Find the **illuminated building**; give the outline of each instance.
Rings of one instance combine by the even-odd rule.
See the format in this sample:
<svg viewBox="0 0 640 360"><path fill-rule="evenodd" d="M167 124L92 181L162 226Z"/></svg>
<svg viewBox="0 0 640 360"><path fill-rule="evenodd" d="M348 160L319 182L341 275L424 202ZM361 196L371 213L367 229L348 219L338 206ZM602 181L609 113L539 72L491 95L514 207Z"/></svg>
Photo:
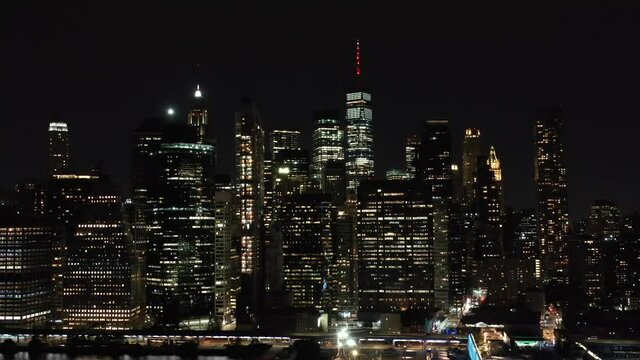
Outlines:
<svg viewBox="0 0 640 360"><path fill-rule="evenodd" d="M328 161L324 169L322 182L324 187L323 191L328 194L331 194L334 205L339 206L344 204L347 198L346 193L347 185L346 168L344 160Z"/></svg>
<svg viewBox="0 0 640 360"><path fill-rule="evenodd" d="M481 260L492 257L500 257L504 255L502 234L504 219L504 213L502 179L500 166L495 151L492 146L489 158L480 155L477 159L475 182L476 203L478 215L477 243L476 247L478 260Z"/></svg>
<svg viewBox="0 0 640 360"><path fill-rule="evenodd" d="M480 134L480 129L468 128L465 132L463 143L462 177L465 196L468 200L472 200L475 198L474 189L475 191L474 183L474 179L476 171L476 163L477 157L482 153L482 146Z"/></svg>
<svg viewBox="0 0 640 360"><path fill-rule="evenodd" d="M215 269L214 274L215 278L214 295L214 315L216 323L221 327L235 322L236 297L239 290L240 282L239 276L240 272L239 254L232 235L232 229L234 224L233 197L232 187L229 178L225 181L216 181L215 200L214 204L215 210Z"/></svg>
<svg viewBox="0 0 640 360"><path fill-rule="evenodd" d="M458 164L451 164L452 190L452 201L455 203L464 203L464 198L463 193L464 191L462 179L462 173Z"/></svg>
<svg viewBox="0 0 640 360"><path fill-rule="evenodd" d="M39 182L34 179L28 179L16 185L15 190L14 197L17 210L20 214L29 215L44 215L46 212L45 204L46 200L46 195L45 188Z"/></svg>
<svg viewBox="0 0 640 360"><path fill-rule="evenodd" d="M432 209L428 203L429 189L423 182L417 181L387 180L368 180L361 183L358 189L357 223L358 273L358 303L359 311L376 311L391 312L409 309L428 309L435 307L434 292L434 254L432 233Z"/></svg>
<svg viewBox="0 0 640 360"><path fill-rule="evenodd" d="M51 315L53 289L52 284L52 247L54 235L53 224L39 217L11 214L3 211L0 215L0 277L0 325L4 328L17 328L21 329L46 327Z"/></svg>
<svg viewBox="0 0 640 360"><path fill-rule="evenodd" d="M263 213L264 195L264 131L261 117L255 104L249 99L243 99L242 107L235 115L235 136L236 200L239 205L241 252L241 271L245 274L251 274L258 270L260 265L260 250L261 246L260 239Z"/></svg>
<svg viewBox="0 0 640 360"><path fill-rule="evenodd" d="M606 268L606 245L603 241L595 239L591 237L578 237L569 241L570 277L571 288L583 297L581 299L587 307L602 307L607 296L606 280L605 278Z"/></svg>
<svg viewBox="0 0 640 360"><path fill-rule="evenodd" d="M279 151L273 162L273 184L274 190L273 194L274 212L274 220L279 221L282 217L282 209L279 208L285 196L304 193L309 187L309 153L305 150L293 150L285 149Z"/></svg>
<svg viewBox="0 0 640 360"><path fill-rule="evenodd" d="M389 180L409 180L410 176L406 171L398 169L391 169L386 171L386 179Z"/></svg>
<svg viewBox="0 0 640 360"><path fill-rule="evenodd" d="M63 298L63 280L68 244L72 242L80 218L81 208L91 193L93 184L99 177L95 175L75 174L54 174L50 181L46 204L47 212L54 220L56 224L53 246L52 266L54 295L53 293L52 320L54 327L62 326L63 316L62 302Z"/></svg>
<svg viewBox="0 0 640 360"><path fill-rule="evenodd" d="M418 168L419 178L427 183L430 189L430 198L433 209L433 220L432 224L434 273L434 288L435 306L441 308L448 308L449 290L449 221L452 199L452 184L451 137L448 120L427 120L423 127L421 143L421 148L418 159Z"/></svg>
<svg viewBox="0 0 640 360"><path fill-rule="evenodd" d="M539 251L538 253L539 246L537 240L537 223L535 211L531 209L526 209L516 213L517 222L514 234L513 245L513 251L514 257L524 259L538 259Z"/></svg>
<svg viewBox="0 0 640 360"><path fill-rule="evenodd" d="M322 182L323 176L323 172L328 162L333 161L343 161L345 156L345 130L344 125L339 119L338 111L321 111L313 113L312 153L311 156L311 171L310 176L312 181L322 189L324 189L324 185Z"/></svg>
<svg viewBox="0 0 640 360"><path fill-rule="evenodd" d="M131 244L125 233L125 227L123 222L122 201L115 188L105 177L101 176L92 183L92 188L80 208L79 220L71 241L67 245L67 252L63 280L64 289L63 300L64 329L76 329L85 328L116 330L132 329L140 326L142 318L142 295L141 268L135 262L136 258L131 254Z"/></svg>
<svg viewBox="0 0 640 360"><path fill-rule="evenodd" d="M207 328L213 307L215 214L213 206L214 196L214 162L215 150L213 145L198 143L198 135L194 127L184 124L177 124L165 127L157 156L160 167L159 184L151 198L158 199L151 209L147 257L147 304L148 311L157 324L198 329Z"/></svg>
<svg viewBox="0 0 640 360"><path fill-rule="evenodd" d="M640 249L637 245L640 241L640 214L635 212L631 215L625 216L622 221L621 240L616 251L614 272L615 276L615 286L616 292L612 295L616 296L614 302L620 310L636 310L640 308L640 273L636 270L640 268Z"/></svg>
<svg viewBox="0 0 640 360"><path fill-rule="evenodd" d="M282 129L278 130L273 130L270 135L270 143L269 149L272 154L274 159L278 158L279 152L282 150L300 150L300 131L294 130L285 130Z"/></svg>
<svg viewBox="0 0 640 360"><path fill-rule="evenodd" d="M52 122L49 124L48 135L49 168L50 174L63 174L69 172L70 160L70 149L69 130L67 124L63 122Z"/></svg>
<svg viewBox="0 0 640 360"><path fill-rule="evenodd" d="M196 128L197 130L198 138L197 142L202 143L207 142L208 138L208 111L207 111L203 95L198 84L194 93L193 102L192 108L188 115L188 124Z"/></svg>
<svg viewBox="0 0 640 360"><path fill-rule="evenodd" d="M349 191L355 192L360 181L364 179L373 178L374 174L373 143L373 118L371 104L372 99L371 94L360 85L361 80L360 55L360 47L358 40L356 50L356 79L358 83L357 87L346 94L346 121L347 125L346 132L346 150L345 155L348 186Z"/></svg>
<svg viewBox="0 0 640 360"><path fill-rule="evenodd" d="M417 173L417 169L416 169L418 153L420 148L420 137L414 134L409 136L406 141L405 150L405 168L407 173L412 179L416 177Z"/></svg>
<svg viewBox="0 0 640 360"><path fill-rule="evenodd" d="M331 225L332 247L332 255L329 265L329 286L331 297L331 310L340 313L344 312L357 313L357 272L356 259L357 249L354 234L356 219L356 215L355 210L347 206L340 206L333 212Z"/></svg>
<svg viewBox="0 0 640 360"><path fill-rule="evenodd" d="M145 119L135 130L131 143L131 185L132 193L131 204L129 208L128 223L134 253L142 264L144 269L142 282L146 290L146 257L150 233L152 226L153 209L159 207L162 198L160 190L160 176L162 170L160 164L160 146L162 142L162 132L165 125L163 119L155 118Z"/></svg>
<svg viewBox="0 0 640 360"><path fill-rule="evenodd" d="M467 243L465 236L464 217L464 205L459 202L453 202L451 209L449 223L449 277L450 299L450 305L457 309L461 309L464 303L469 272L468 252Z"/></svg>
<svg viewBox="0 0 640 360"><path fill-rule="evenodd" d="M620 240L621 228L621 217L619 208L615 201L611 200L596 200L591 208L587 225L587 233L598 240L618 242Z"/></svg>
<svg viewBox="0 0 640 360"><path fill-rule="evenodd" d="M561 107L538 109L535 114L535 180L537 187L537 208L538 234L542 263L544 283L567 283L568 250L566 244L566 239L569 228L567 193L567 173L564 156L564 146Z"/></svg>
<svg viewBox="0 0 640 360"><path fill-rule="evenodd" d="M291 297L291 303L293 307L304 308L312 307L322 309L328 295L328 266L332 251L331 234L332 211L331 198L324 194L300 194L287 196L282 200L282 211L289 215L281 220L282 232L283 270L284 285Z"/></svg>

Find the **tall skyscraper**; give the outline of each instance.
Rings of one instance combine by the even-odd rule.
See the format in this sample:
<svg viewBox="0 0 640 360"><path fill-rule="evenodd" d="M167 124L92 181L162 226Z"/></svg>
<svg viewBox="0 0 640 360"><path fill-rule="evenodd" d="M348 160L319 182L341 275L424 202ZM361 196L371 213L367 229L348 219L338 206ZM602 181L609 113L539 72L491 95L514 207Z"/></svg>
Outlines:
<svg viewBox="0 0 640 360"><path fill-rule="evenodd" d="M331 225L333 208L329 196L324 194L298 194L284 197L282 205L283 212L289 215L281 220L282 230L282 241L284 285L291 297L291 303L293 307L306 308L313 307L319 309L323 308L329 295L328 288L328 267L332 249L331 244Z"/></svg>
<svg viewBox="0 0 640 360"><path fill-rule="evenodd" d="M64 122L53 122L49 123L48 136L49 170L50 174L61 174L69 172L70 160L70 149L69 130L67 124Z"/></svg>
<svg viewBox="0 0 640 360"><path fill-rule="evenodd" d="M312 153L311 172L311 180L322 189L324 189L324 185L322 181L324 169L329 161L343 161L345 154L345 130L344 125L339 119L338 111L321 111L313 113Z"/></svg>
<svg viewBox="0 0 640 360"><path fill-rule="evenodd" d="M358 189L358 201L357 210L358 216L357 231L358 265L358 299L360 311L380 311L385 312L412 309L429 309L435 307L434 292L434 283L438 280L434 276L434 251L431 233L432 209L428 203L430 189L422 182L401 180L368 180L361 183Z"/></svg>
<svg viewBox="0 0 640 360"><path fill-rule="evenodd" d="M348 189L354 193L360 180L373 178L374 174L373 143L373 118L371 104L372 98L370 93L362 86L362 76L360 64L360 46L358 41L356 45L356 87L351 91L346 94L346 121L347 125L346 134L347 144L345 156L348 182Z"/></svg>
<svg viewBox="0 0 640 360"><path fill-rule="evenodd" d="M69 243L63 279L64 289L63 301L64 317L64 328L71 329L85 328L115 330L137 329L141 324L143 307L142 298L141 268L132 253L131 244L125 233L125 227L123 222L122 201L115 188L106 177L101 176L93 182L91 191L82 205L80 218L71 242Z"/></svg>
<svg viewBox="0 0 640 360"><path fill-rule="evenodd" d="M411 179L416 178L417 172L417 163L418 153L420 149L420 136L415 134L409 136L406 141L405 150L405 168Z"/></svg>
<svg viewBox="0 0 640 360"><path fill-rule="evenodd" d="M333 214L331 225L332 229L331 235L332 245L331 258L329 264L329 288L331 296L331 310L337 312L344 312L357 313L357 250L355 238L355 226L357 217L356 210L343 205L343 201Z"/></svg>
<svg viewBox="0 0 640 360"><path fill-rule="evenodd" d="M567 173L564 156L564 148L562 116L561 107L538 109L535 114L535 180L537 187L537 206L538 236L540 241L543 276L544 283L568 283L567 267L568 263L567 235L569 228L567 193Z"/></svg>
<svg viewBox="0 0 640 360"><path fill-rule="evenodd" d="M452 184L451 137L448 120L427 120L423 127L420 151L418 161L418 171L422 180L426 182L430 189L433 220L432 224L434 272L434 284L435 306L445 309L449 307L449 221L452 199Z"/></svg>
<svg viewBox="0 0 640 360"><path fill-rule="evenodd" d="M260 252L261 246L260 239L263 213L264 195L264 155L265 151L264 144L264 130L261 117L255 104L249 99L243 99L241 109L235 113L235 156L236 178L236 200L239 206L239 210L241 241L241 271L245 274L251 274L258 270L260 265Z"/></svg>
<svg viewBox="0 0 640 360"><path fill-rule="evenodd" d="M149 242L147 254L147 295L148 309L152 316L159 324L197 329L208 327L213 304L214 272L214 158L215 150L213 145L199 143L197 129L186 124L175 124L164 129L158 153L160 170L158 193L152 196L158 200L151 212Z"/></svg>
<svg viewBox="0 0 640 360"><path fill-rule="evenodd" d="M239 291L240 281L239 277L240 271L239 253L234 241L232 229L234 225L233 192L229 177L225 180L216 181L215 200L215 260L214 315L216 323L223 330L225 326L235 322L236 297Z"/></svg>
<svg viewBox="0 0 640 360"><path fill-rule="evenodd" d="M0 258L0 291L2 295L0 299L0 325L4 328L42 328L46 327L51 315L53 290L52 285L52 249L54 234L54 226L52 222L40 217L35 217L31 215L19 215L1 211L0 216Z"/></svg>
<svg viewBox="0 0 640 360"><path fill-rule="evenodd" d="M465 197L469 200L473 200L475 198L474 189L474 178L476 170L476 165L477 157L482 153L482 146L480 134L480 130L473 128L466 129L463 144L463 153L462 176L464 192Z"/></svg>
<svg viewBox="0 0 640 360"><path fill-rule="evenodd" d="M205 104L203 94L198 84L194 93L193 100L193 104L188 116L188 123L197 129L198 137L198 143L204 143L208 138L208 111Z"/></svg>
<svg viewBox="0 0 640 360"><path fill-rule="evenodd" d="M503 199L502 175L500 164L493 146L490 152L489 158L480 155L477 159L475 182L476 203L478 215L477 246L476 244L477 255L479 260L494 257L500 257L504 256L503 247L504 208Z"/></svg>

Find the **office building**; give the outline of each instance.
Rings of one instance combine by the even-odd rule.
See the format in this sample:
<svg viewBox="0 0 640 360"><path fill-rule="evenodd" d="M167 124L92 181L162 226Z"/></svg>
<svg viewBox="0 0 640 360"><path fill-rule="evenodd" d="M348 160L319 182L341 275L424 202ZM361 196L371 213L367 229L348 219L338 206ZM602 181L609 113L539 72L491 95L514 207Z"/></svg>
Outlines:
<svg viewBox="0 0 640 360"><path fill-rule="evenodd" d="M291 306L299 308L314 308L321 309L326 307L329 299L328 282L329 264L332 254L332 230L331 226L333 209L330 196L323 194L299 194L285 196L281 205L282 211L289 215L281 220L282 232L283 270L284 285L291 297Z"/></svg>
<svg viewBox="0 0 640 360"><path fill-rule="evenodd" d="M0 266L0 290L2 294L0 298L0 325L4 328L15 328L22 329L47 327L51 315L53 290L52 277L52 248L54 237L54 226L52 222L41 217L35 217L31 215L19 215L3 209L0 213Z"/></svg>
<svg viewBox="0 0 640 360"><path fill-rule="evenodd" d="M132 253L130 240L125 233L125 225L123 221L122 200L114 186L102 175L92 182L92 189L80 207L81 211L75 231L71 240L67 245L67 253L63 276L63 312L64 316L63 327L67 329L87 329L123 330L139 328L142 320L143 303L142 270Z"/></svg>
<svg viewBox="0 0 640 360"><path fill-rule="evenodd" d="M345 156L345 130L344 123L340 121L338 111L318 111L313 114L312 150L311 159L311 167L310 176L313 183L324 190L324 185L322 181L327 163L331 161L343 161Z"/></svg>
<svg viewBox="0 0 640 360"><path fill-rule="evenodd" d="M360 46L358 40L356 48L356 87L346 94L346 150L345 155L348 186L349 191L356 193L357 185L361 180L373 178L374 174L373 141L373 124L372 101L371 93L364 89L362 85L362 74L360 64Z"/></svg>
<svg viewBox="0 0 640 360"><path fill-rule="evenodd" d="M213 206L214 196L214 158L215 150L213 145L199 143L196 128L185 124L176 124L165 127L157 156L161 171L157 191L152 197L159 200L153 206L151 212L147 255L147 306L149 314L159 324L166 326L199 329L208 328L213 304L214 272L214 225L215 215Z"/></svg>
<svg viewBox="0 0 640 360"><path fill-rule="evenodd" d="M432 223L434 274L434 286L435 306L442 308L448 308L449 290L449 221L452 199L452 184L451 137L448 120L428 120L424 123L418 162L418 171L422 180L426 182L430 189L433 221Z"/></svg>
<svg viewBox="0 0 640 360"><path fill-rule="evenodd" d="M405 148L405 168L407 173L412 179L416 177L417 173L417 163L418 153L420 149L420 135L414 134L407 137Z"/></svg>
<svg viewBox="0 0 640 360"><path fill-rule="evenodd" d="M69 172L70 162L70 139L68 125L64 122L53 122L49 123L48 136L49 170L50 174L63 174Z"/></svg>
<svg viewBox="0 0 640 360"><path fill-rule="evenodd" d="M431 233L433 217L432 208L428 202L430 189L422 182L416 181L388 180L368 180L361 183L358 190L357 216L358 282L358 303L359 311L368 312L376 311L393 312L411 309L429 309L436 306L434 290L435 273L433 237Z"/></svg>

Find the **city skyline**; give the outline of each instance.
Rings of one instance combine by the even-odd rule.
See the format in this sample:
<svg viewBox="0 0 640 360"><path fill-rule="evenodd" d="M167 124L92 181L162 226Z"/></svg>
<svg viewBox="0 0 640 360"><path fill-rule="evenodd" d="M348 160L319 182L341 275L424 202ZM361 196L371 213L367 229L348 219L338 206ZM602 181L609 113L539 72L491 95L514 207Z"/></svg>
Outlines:
<svg viewBox="0 0 640 360"><path fill-rule="evenodd" d="M305 33L307 41L285 31L286 24L271 28L257 38L269 38L268 44L248 43L256 48L246 50L240 46L255 29L256 24L231 36L218 46L227 51L220 61L211 49L204 52L201 59L187 59L181 49L196 44L203 44L226 31L224 26L210 28L201 24L192 29L180 29L177 22L153 35L149 44L141 44L131 59L123 56L135 43L124 36L129 29L140 36L140 27L152 20L146 18L137 23L125 17L122 28L113 35L123 43L113 44L104 35L98 15L90 12L84 20L73 16L83 8L58 10L68 22L87 32L86 36L44 18L45 7L28 16L51 26L51 44L43 44L36 29L25 29L10 36L9 43L26 52L1 60L16 73L7 74L6 90L15 89L15 95L5 94L6 116L25 121L6 121L1 143L24 154L23 160L12 156L10 151L3 151L0 160L14 171L0 178L0 186L7 188L29 176L41 177L45 167L46 124L57 119L68 123L71 131L72 170L87 171L98 157L104 159L106 171L113 174L115 182L128 189L129 135L143 119L174 105L179 119L187 121L189 97L197 83L201 85L209 112L209 123L218 142L219 173L233 174L233 145L228 135L233 134L233 112L244 94L254 98L263 115L266 129L294 129L302 131L304 148L310 148L312 111L342 107L344 93L353 85L355 38L361 40L363 76L374 97L374 155L378 178L391 168L403 168L405 136L418 131L425 119L449 119L454 151L453 160L460 163L463 132L468 126L481 129L485 146L495 145L503 164L506 203L518 208L535 207L535 188L533 180L533 136L531 130L534 108L559 103L564 105L569 193L569 213L572 221L586 216L593 200L611 197L627 212L636 207L640 195L631 182L636 171L625 154L633 154L633 126L625 122L635 111L629 102L636 90L623 81L614 86L600 76L588 77L587 68L608 65L600 54L575 63L578 56L588 50L607 50L614 46L598 38L587 44L590 34L597 29L603 38L623 41L629 26L622 11L612 8L602 13L586 7L572 14L563 7L545 21L542 34L533 34L528 27L543 9L528 9L531 13L514 9L482 9L476 19L468 8L456 18L450 9L416 5L416 13L456 20L439 32L428 25L416 25L414 30L402 26L385 34L373 25L382 18L382 10L374 6L365 10L369 16L350 24L345 18L358 7L353 4L337 21L335 28ZM225 24L246 15L244 22L274 13L273 9L249 6L227 16ZM169 15L169 8L160 6L152 13L166 19L184 19L195 10L208 6L190 4ZM459 43L468 27L479 22L488 12L496 17L487 28ZM58 44L63 56L46 64L36 55L19 64L23 56L35 55ZM99 35L82 59L69 45L89 35ZM279 16L306 31L318 21L315 17L307 24L295 17L296 9L289 9ZM626 80L638 74L625 61L610 71ZM168 57L142 65L152 58L161 44ZM25 116L24 108L36 98L43 104ZM606 162L612 167L605 173L590 164ZM459 31L451 28L463 19L473 20ZM172 40L198 34L183 44ZM25 49L22 42L35 39L35 46ZM477 50L483 46L492 51L482 55ZM116 46L114 55L107 52L108 44ZM29 131L28 139L12 135ZM565 49L562 44L570 39L575 41ZM519 36L524 40L521 46L514 45ZM252 54L252 60L234 61ZM91 136L93 131L104 135L98 138ZM631 63L636 54L625 56ZM596 19L597 28L588 27ZM536 56L522 60L530 52ZM402 118L403 126L393 126ZM463 54L474 55L461 61ZM139 70L126 83L122 81ZM601 147L591 146L599 140ZM143 10L134 7L133 14Z"/></svg>

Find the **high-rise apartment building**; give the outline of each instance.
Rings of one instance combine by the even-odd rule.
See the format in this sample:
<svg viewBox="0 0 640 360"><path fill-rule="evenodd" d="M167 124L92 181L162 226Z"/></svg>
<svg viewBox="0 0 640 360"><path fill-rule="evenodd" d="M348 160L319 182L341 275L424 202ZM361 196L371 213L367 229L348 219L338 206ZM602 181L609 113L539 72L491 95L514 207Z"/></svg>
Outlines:
<svg viewBox="0 0 640 360"><path fill-rule="evenodd" d="M569 223L567 193L567 171L565 162L562 112L560 106L551 108L538 109L535 114L535 180L537 188L537 210L538 234L542 263L543 277L544 283L561 283L566 284L568 280L567 268L568 264L567 236L569 229Z"/></svg>
<svg viewBox="0 0 640 360"><path fill-rule="evenodd" d="M259 269L261 244L260 239L261 233L265 190L264 185L264 130L261 117L255 104L249 99L243 99L241 109L235 113L235 143L236 191L235 195L238 206L240 222L241 257L241 271L245 274L251 274Z"/></svg>

